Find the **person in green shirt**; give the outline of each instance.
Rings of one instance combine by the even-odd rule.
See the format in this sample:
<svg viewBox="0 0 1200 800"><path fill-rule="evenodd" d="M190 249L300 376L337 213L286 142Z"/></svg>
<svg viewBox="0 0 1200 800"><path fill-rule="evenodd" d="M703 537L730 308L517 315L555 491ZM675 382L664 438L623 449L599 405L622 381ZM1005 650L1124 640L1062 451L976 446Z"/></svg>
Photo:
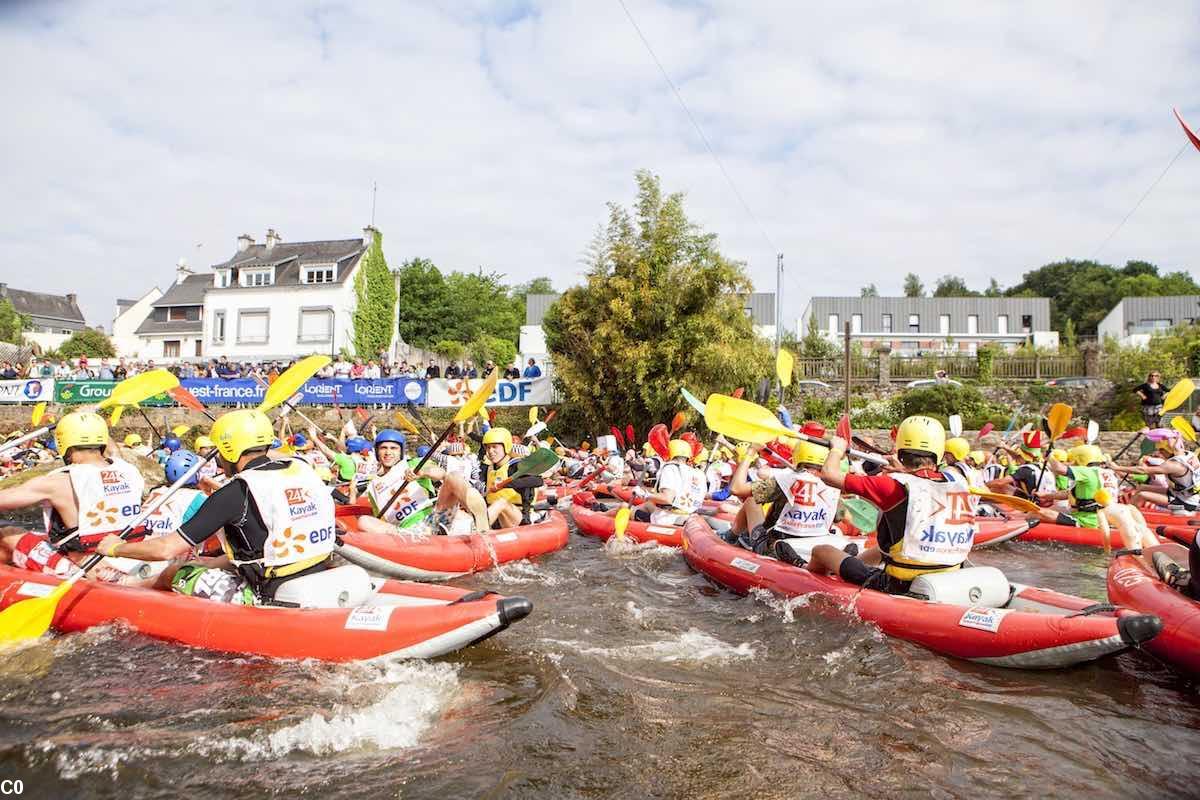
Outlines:
<svg viewBox="0 0 1200 800"><path fill-rule="evenodd" d="M1055 459L1048 460L1048 466L1059 479L1065 479L1069 485L1068 502L1073 510L1068 514L1060 514L1056 524L1105 530L1107 536L1107 522L1101 512L1104 506L1114 499L1105 484L1116 484L1114 480L1103 474L1106 462L1103 452L1096 445L1086 444L1071 449L1067 454L1069 463Z"/></svg>

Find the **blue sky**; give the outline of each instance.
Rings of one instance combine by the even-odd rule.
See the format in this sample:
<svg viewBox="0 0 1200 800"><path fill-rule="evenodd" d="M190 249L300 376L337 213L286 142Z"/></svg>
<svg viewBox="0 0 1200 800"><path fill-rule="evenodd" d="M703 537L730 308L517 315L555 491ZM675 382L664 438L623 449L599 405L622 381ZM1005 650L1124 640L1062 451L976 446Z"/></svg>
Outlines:
<svg viewBox="0 0 1200 800"><path fill-rule="evenodd" d="M677 85L766 234L738 202L616 2L171 3L141 2L0 3L0 96L9 112L0 132L6 191L0 194L0 279L20 288L78 293L90 322L110 326L115 299L167 284L180 256L199 268L227 258L243 231L261 239L269 226L289 240L354 237L369 219L372 181L379 182L377 219L391 264L422 255L449 269L490 268L518 281L548 274L560 289L578 280L579 260L609 201L630 203L637 168L658 172L666 189L687 192L689 211L766 291L774 288L774 250L786 253L785 321L798 317L809 294L854 294L867 282L894 294L910 269L930 283L953 273L982 288L993 275L1006 285L1048 260L1090 257L1184 142L1170 106L1200 124L1200 4L1179 1L1140 8L1119 3L861 4L624 1ZM1200 185L1200 153L1188 151L1101 254L1100 260L1148 259L1167 269L1194 270L1200 242L1193 204Z"/></svg>

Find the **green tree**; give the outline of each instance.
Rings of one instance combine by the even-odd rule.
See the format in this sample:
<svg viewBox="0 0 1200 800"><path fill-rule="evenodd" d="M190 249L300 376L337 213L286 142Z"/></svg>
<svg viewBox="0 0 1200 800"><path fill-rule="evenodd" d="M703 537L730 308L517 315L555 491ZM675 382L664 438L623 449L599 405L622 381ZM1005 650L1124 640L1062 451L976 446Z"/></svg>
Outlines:
<svg viewBox="0 0 1200 800"><path fill-rule="evenodd" d="M903 292L905 297L915 298L924 296L925 288L919 277L914 273L909 273L904 277Z"/></svg>
<svg viewBox="0 0 1200 800"><path fill-rule="evenodd" d="M519 311L499 273L486 273L481 269L473 273L454 272L446 277L447 309L440 325L443 337L466 343L473 341L482 333L516 342L524 316L523 300Z"/></svg>
<svg viewBox="0 0 1200 800"><path fill-rule="evenodd" d="M515 306L522 320L524 319L527 295L554 294L555 292L551 279L546 277L538 277L526 283L513 287L510 293Z"/></svg>
<svg viewBox="0 0 1200 800"><path fill-rule="evenodd" d="M1064 349L1071 352L1076 351L1077 341L1077 335L1074 322L1071 318L1067 318L1064 325L1062 333L1062 344Z"/></svg>
<svg viewBox="0 0 1200 800"><path fill-rule="evenodd" d="M453 362L462 361L466 352L466 348L462 343L449 340L440 340L432 346L433 352L449 361Z"/></svg>
<svg viewBox="0 0 1200 800"><path fill-rule="evenodd" d="M431 261L418 257L405 262L397 271L399 283L397 300L398 310L398 333L406 343L423 348L429 348L442 338L444 320L449 310L449 300L445 280L442 274Z"/></svg>
<svg viewBox="0 0 1200 800"><path fill-rule="evenodd" d="M505 366L512 363L516 356L516 346L511 340L486 334L481 334L466 347L479 371L481 378L484 374L484 365L488 360L492 360L502 372Z"/></svg>
<svg viewBox="0 0 1200 800"><path fill-rule="evenodd" d="M0 297L0 341L20 345L22 341L22 334L29 326L30 322L28 317L17 312L9 299Z"/></svg>
<svg viewBox="0 0 1200 800"><path fill-rule="evenodd" d="M947 275L939 278L935 285L933 293L933 297L964 297L979 296L979 292L974 291L968 288L964 280L960 277Z"/></svg>
<svg viewBox="0 0 1200 800"><path fill-rule="evenodd" d="M86 328L77 331L58 348L57 352L60 358L73 359L83 356L92 357L114 357L116 352L111 340L101 331L90 328Z"/></svg>
<svg viewBox="0 0 1200 800"><path fill-rule="evenodd" d="M806 334L795 349L796 355L802 358L821 359L834 358L842 353L842 349L820 331L815 314L809 318Z"/></svg>
<svg viewBox="0 0 1200 800"><path fill-rule="evenodd" d="M1000 297L1004 295L1004 292L996 278L993 277L989 279L989 286L984 292L984 296L989 297Z"/></svg>
<svg viewBox="0 0 1200 800"><path fill-rule="evenodd" d="M663 195L658 177L641 170L636 174L637 196L632 211L610 203L607 225L593 242L584 284L567 290L550 309L543 323L548 347L554 358L556 381L568 406L590 430L606 429L609 424L632 423L640 430L669 416L683 404L679 391L683 385L702 398L711 392L753 385L771 370L770 346L755 335L740 296L753 289L742 266L719 253L715 234L702 232L685 214L682 194Z"/></svg>
<svg viewBox="0 0 1200 800"><path fill-rule="evenodd" d="M374 230L373 241L356 274L354 286L356 298L356 307L353 315L354 329L354 348L357 355L364 358L374 358L389 347L394 337L395 314L397 305L397 294L395 277L387 265L383 250L382 233Z"/></svg>
<svg viewBox="0 0 1200 800"><path fill-rule="evenodd" d="M873 282L860 289L860 298L879 298L879 293L877 287Z"/></svg>

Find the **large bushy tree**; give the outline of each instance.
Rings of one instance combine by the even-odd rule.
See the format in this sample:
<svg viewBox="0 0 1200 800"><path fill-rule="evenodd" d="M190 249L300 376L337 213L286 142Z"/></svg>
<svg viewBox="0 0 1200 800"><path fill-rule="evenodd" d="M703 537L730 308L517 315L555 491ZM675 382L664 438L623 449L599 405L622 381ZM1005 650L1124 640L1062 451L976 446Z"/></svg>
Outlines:
<svg viewBox="0 0 1200 800"><path fill-rule="evenodd" d="M112 357L116 356L115 348L108 336L101 331L90 328L86 328L77 331L60 346L57 351L57 357L72 359L83 356L92 357Z"/></svg>
<svg viewBox="0 0 1200 800"><path fill-rule="evenodd" d="M29 319L16 311L11 301L6 297L0 299L0 341L7 342L18 345L22 344L22 334L29 326Z"/></svg>
<svg viewBox="0 0 1200 800"><path fill-rule="evenodd" d="M682 194L663 195L658 177L642 170L636 174L637 196L632 211L610 203L607 223L590 246L585 284L567 290L548 312L543 324L558 384L566 402L592 430L604 430L611 424L633 423L642 431L650 423L662 421L683 405L679 389L685 386L699 396L754 384L770 371L771 352L767 343L755 335L740 295L753 290L742 265L719 253L715 234L703 232L686 217Z"/></svg>
<svg viewBox="0 0 1200 800"><path fill-rule="evenodd" d="M372 244L355 276L356 307L353 315L354 331L353 341L356 355L368 359L376 357L391 344L393 337L397 295L395 277L387 265L383 250L383 234L375 230Z"/></svg>
<svg viewBox="0 0 1200 800"><path fill-rule="evenodd" d="M443 331L443 321L447 312L447 293L445 280L442 274L432 261L418 257L405 262L397 271L398 286L398 333L407 344L427 349L444 340Z"/></svg>

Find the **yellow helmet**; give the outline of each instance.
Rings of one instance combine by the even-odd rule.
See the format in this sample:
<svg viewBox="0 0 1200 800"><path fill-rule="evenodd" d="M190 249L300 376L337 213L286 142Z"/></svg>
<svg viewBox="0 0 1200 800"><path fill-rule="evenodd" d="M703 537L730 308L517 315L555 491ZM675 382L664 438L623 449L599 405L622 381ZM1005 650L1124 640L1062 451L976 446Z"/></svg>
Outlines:
<svg viewBox="0 0 1200 800"><path fill-rule="evenodd" d="M1070 457L1070 453L1060 448L1054 448L1050 454L1050 459L1061 462L1067 462Z"/></svg>
<svg viewBox="0 0 1200 800"><path fill-rule="evenodd" d="M1093 499L1101 506L1108 506L1112 501L1112 497L1108 490L1102 487L1097 489Z"/></svg>
<svg viewBox="0 0 1200 800"><path fill-rule="evenodd" d="M73 412L64 416L58 423L55 429L54 438L57 451L64 458L71 448L79 446L95 446L104 447L108 442L109 434L108 425L100 415L92 412Z"/></svg>
<svg viewBox="0 0 1200 800"><path fill-rule="evenodd" d="M204 449L212 448L215 446L212 439L206 435L199 435L194 441L194 446L197 451Z"/></svg>
<svg viewBox="0 0 1200 800"><path fill-rule="evenodd" d="M329 467L323 465L318 467L314 470L318 478L323 482L328 483L333 480L333 474Z"/></svg>
<svg viewBox="0 0 1200 800"><path fill-rule="evenodd" d="M709 461L710 455L708 448L702 448L700 452L693 459L695 463L700 464L705 463Z"/></svg>
<svg viewBox="0 0 1200 800"><path fill-rule="evenodd" d="M1085 466L1096 463L1102 463L1105 459L1104 453L1098 446L1090 444L1084 444L1073 448L1070 452L1072 459L1072 464L1079 466Z"/></svg>
<svg viewBox="0 0 1200 800"><path fill-rule="evenodd" d="M649 457L655 455L653 447L649 442L645 442L642 449L643 456Z"/></svg>
<svg viewBox="0 0 1200 800"><path fill-rule="evenodd" d="M969 444L966 439L959 437L956 437L945 440L944 450L955 458L959 462L963 461L967 458L969 451Z"/></svg>
<svg viewBox="0 0 1200 800"><path fill-rule="evenodd" d="M926 416L917 415L906 418L897 428L895 442L897 452L908 450L931 454L939 463L943 457L945 449L945 432L941 423L936 419Z"/></svg>
<svg viewBox="0 0 1200 800"><path fill-rule="evenodd" d="M982 450L973 450L968 453L968 459L973 462L977 466L982 466L986 460L986 453Z"/></svg>
<svg viewBox="0 0 1200 800"><path fill-rule="evenodd" d="M488 430L484 435L482 441L483 445L498 444L502 444L506 454L512 450L513 444L513 438L511 433L507 428L493 427Z"/></svg>
<svg viewBox="0 0 1200 800"><path fill-rule="evenodd" d="M669 459L673 459L681 457L691 460L692 456L692 447L688 442L680 439L673 439L669 441L668 450L668 455Z"/></svg>
<svg viewBox="0 0 1200 800"><path fill-rule="evenodd" d="M270 447L275 438L271 423L265 413L256 409L241 409L226 413L215 421L211 430L211 437L221 457L231 463L236 463L247 450Z"/></svg>
<svg viewBox="0 0 1200 800"><path fill-rule="evenodd" d="M124 438L123 443L125 447L132 447L143 444L143 440L141 436L135 433L130 433Z"/></svg>
<svg viewBox="0 0 1200 800"><path fill-rule="evenodd" d="M805 465L820 466L824 464L829 452L829 448L806 441L799 441L793 446L792 455L792 465Z"/></svg>

